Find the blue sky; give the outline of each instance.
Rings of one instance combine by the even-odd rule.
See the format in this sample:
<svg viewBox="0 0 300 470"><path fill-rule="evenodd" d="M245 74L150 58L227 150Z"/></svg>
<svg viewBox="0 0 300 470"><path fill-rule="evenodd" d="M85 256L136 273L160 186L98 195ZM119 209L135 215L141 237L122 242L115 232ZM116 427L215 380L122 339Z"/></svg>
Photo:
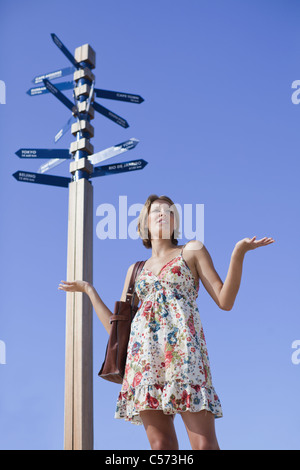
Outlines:
<svg viewBox="0 0 300 470"><path fill-rule="evenodd" d="M93 0L83 6L81 1L0 1L1 79L6 84L6 105L0 105L0 146L2 162L0 247L2 264L1 286L0 339L6 350L6 363L0 365L0 449L63 449L65 324L66 293L57 290L60 279L66 279L68 189L16 181L11 175L19 170L36 172L42 161L21 160L14 153L20 148L68 148L74 138L69 132L55 145L54 136L70 117L70 111L50 95L29 97L26 93L34 76L70 66L69 62L52 41L50 34L55 33L72 52L80 45L89 43L96 52L96 87L141 95L145 101L140 105L101 99L97 101L129 121L130 127L126 130L97 113L92 123L95 127L94 148L99 151L133 137L140 141L135 149L108 162L119 162L142 158L149 163L143 170L93 179L94 199L94 285L109 309L120 298L129 264L152 256L139 239L99 239L95 230L101 218L95 214L101 204L112 204L119 214L119 198L126 195L128 206L144 203L150 194L166 194L179 204L204 204L204 241L220 277L225 282L232 251L237 241L245 237L274 237L275 244L246 253L240 290L233 308L230 312L220 310L201 284L197 301L206 337L215 388L222 402L224 417L216 421L218 439L222 449L300 449L299 417L300 365L292 363L292 343L300 338L299 301L299 185L300 107L292 102L292 82L300 79L299 2L290 0L220 0L202 1L154 0L150 2L112 0L108 2ZM94 449L123 449L150 449L144 429L113 418L119 387L96 377L105 353L107 334L94 312ZM180 417L176 417L175 424L181 449L191 449ZM49 172L55 175L70 176L68 163L64 163ZM72 100L71 90L63 92ZM189 241L183 236L179 244Z"/></svg>

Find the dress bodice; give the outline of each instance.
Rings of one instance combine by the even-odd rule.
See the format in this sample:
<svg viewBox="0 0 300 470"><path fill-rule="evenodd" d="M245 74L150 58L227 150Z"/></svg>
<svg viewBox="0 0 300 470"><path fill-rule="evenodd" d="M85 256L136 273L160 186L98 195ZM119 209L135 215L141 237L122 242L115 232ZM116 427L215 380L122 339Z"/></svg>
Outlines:
<svg viewBox="0 0 300 470"><path fill-rule="evenodd" d="M170 300L169 296L175 296L176 299L196 300L198 296L199 284L197 285L193 274L183 257L182 252L179 255L171 260L162 267L158 275L154 274L144 266L136 280L135 285L135 290L138 296L143 302L155 294L156 300L161 302Z"/></svg>

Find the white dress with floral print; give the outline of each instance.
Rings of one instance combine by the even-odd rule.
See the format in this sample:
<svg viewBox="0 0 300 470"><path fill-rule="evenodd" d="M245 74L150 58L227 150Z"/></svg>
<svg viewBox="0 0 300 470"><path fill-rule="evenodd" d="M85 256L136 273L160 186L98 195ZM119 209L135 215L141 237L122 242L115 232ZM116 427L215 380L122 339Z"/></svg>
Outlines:
<svg viewBox="0 0 300 470"><path fill-rule="evenodd" d="M159 274L155 275L144 266L136 280L135 290L142 302L132 322L124 378L118 398L116 407L115 418L122 418L135 424L142 424L138 411L147 410L162 410L166 414L173 414L186 411L197 412L205 409L211 411L216 417L222 417L222 410L220 402L212 384L211 372L205 339L196 301L198 295L199 285L195 286L195 279L183 256L184 245L179 255L164 265Z"/></svg>

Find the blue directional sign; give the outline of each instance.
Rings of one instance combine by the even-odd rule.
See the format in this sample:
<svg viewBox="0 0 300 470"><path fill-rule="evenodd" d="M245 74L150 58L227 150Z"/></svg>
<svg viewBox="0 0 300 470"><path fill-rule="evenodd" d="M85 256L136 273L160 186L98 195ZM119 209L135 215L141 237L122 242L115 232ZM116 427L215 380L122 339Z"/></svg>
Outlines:
<svg viewBox="0 0 300 470"><path fill-rule="evenodd" d="M17 181L20 181L34 183L50 185L64 187L68 187L69 183L72 182L72 178L65 177L52 175L46 175L37 173L21 171L17 171L11 176L14 176Z"/></svg>
<svg viewBox="0 0 300 470"><path fill-rule="evenodd" d="M22 148L15 152L15 153L18 157L23 158L39 158L46 159L51 158L68 159L72 158L72 155L70 154L68 149L32 149Z"/></svg>
<svg viewBox="0 0 300 470"><path fill-rule="evenodd" d="M57 46L64 54L77 69L81 67L70 52L59 39L54 33L51 33L51 36L54 42Z"/></svg>
<svg viewBox="0 0 300 470"><path fill-rule="evenodd" d="M77 113L77 109L75 105L62 93L47 79L43 79L43 82L49 91L72 111L72 112Z"/></svg>
<svg viewBox="0 0 300 470"><path fill-rule="evenodd" d="M101 98L117 100L121 101L125 101L135 103L141 103L145 100L139 95L135 95L127 93L121 92L112 91L100 89L95 89L95 94L96 96Z"/></svg>
<svg viewBox="0 0 300 470"><path fill-rule="evenodd" d="M128 122L124 119L106 108L95 102L93 104L94 109L98 112L111 120L115 122L119 125L125 128L128 128L129 126Z"/></svg>
<svg viewBox="0 0 300 470"><path fill-rule="evenodd" d="M33 83L36 84L40 83L46 78L50 80L52 80L60 78L71 74L76 70L74 66L70 66L70 67L63 68L56 71L41 75L34 77L32 80Z"/></svg>
<svg viewBox="0 0 300 470"><path fill-rule="evenodd" d="M135 160L126 162L118 163L96 167L95 167L93 172L90 176L91 178L93 177L104 176L114 174L143 169L143 168L149 163L142 159L141 159L139 160Z"/></svg>
<svg viewBox="0 0 300 470"><path fill-rule="evenodd" d="M49 93L49 91L46 86L37 86L39 87L34 87L29 89L26 93L30 96L34 96L42 94ZM67 81L69 82L65 82L57 83L56 86L57 89L62 90L72 89L74 88L74 84L73 81Z"/></svg>

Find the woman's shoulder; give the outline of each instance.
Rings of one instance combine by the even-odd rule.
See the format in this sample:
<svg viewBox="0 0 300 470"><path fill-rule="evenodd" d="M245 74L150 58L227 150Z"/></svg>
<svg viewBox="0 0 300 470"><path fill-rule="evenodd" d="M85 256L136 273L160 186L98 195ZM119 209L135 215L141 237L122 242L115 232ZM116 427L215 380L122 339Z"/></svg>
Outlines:
<svg viewBox="0 0 300 470"><path fill-rule="evenodd" d="M188 251L193 251L202 249L204 245L200 240L191 240L186 243L186 244L181 246L182 250L184 248Z"/></svg>

